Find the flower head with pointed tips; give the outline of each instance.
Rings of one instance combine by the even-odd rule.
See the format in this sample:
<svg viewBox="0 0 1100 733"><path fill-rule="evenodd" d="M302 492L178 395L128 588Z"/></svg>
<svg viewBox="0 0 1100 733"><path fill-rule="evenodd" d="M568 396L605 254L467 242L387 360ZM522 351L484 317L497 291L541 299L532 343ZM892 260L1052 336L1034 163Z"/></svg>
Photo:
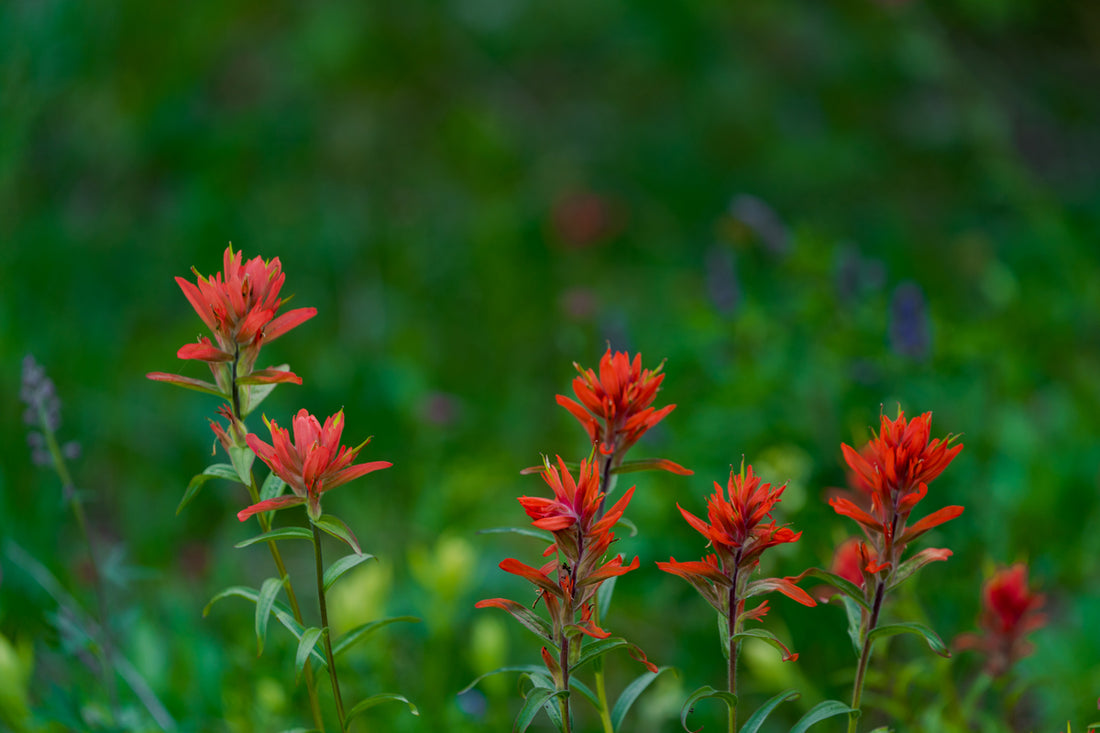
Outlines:
<svg viewBox="0 0 1100 733"><path fill-rule="evenodd" d="M293 494L264 500L239 512L238 517L241 521L258 512L280 509L305 503L311 520L321 516L320 500L321 494L368 473L390 467L390 462L380 461L358 464L352 463L369 439L353 449L340 444L344 421L343 410L325 420L323 427L314 416L302 408L293 420L294 438L292 442L288 430L281 428L273 421L267 422L273 442L269 445L254 434L246 435L247 444L260 459L289 486Z"/></svg>
<svg viewBox="0 0 1100 733"><path fill-rule="evenodd" d="M316 309L311 307L294 309L278 315L278 311L285 301L278 296L285 280L278 257L266 262L258 256L244 262L241 251L234 253L230 245L223 254L223 271L206 278L193 269L197 279L195 283L178 276L176 280L187 299L213 335L214 341L204 335L195 343L185 345L176 352L179 358L203 361L209 364L217 382L216 386L186 377L158 372L150 373L149 378L231 397L231 383L234 376L246 380L243 384L301 383L300 378L283 368L253 370L261 347L316 315ZM236 375L231 372L232 362L236 362Z"/></svg>
<svg viewBox="0 0 1100 733"><path fill-rule="evenodd" d="M937 477L963 448L961 444L953 445L954 436L930 440L931 412L908 421L900 410L895 420L881 416L881 432L859 451L847 445L841 444L845 459L853 473L855 486L861 495L870 497L870 508L858 498L834 497L829 502L837 513L853 519L860 525L885 570L895 569L907 545L931 529L960 515L965 508L955 505L942 508L909 525L908 520L915 506L927 495L929 482Z"/></svg>
<svg viewBox="0 0 1100 733"><path fill-rule="evenodd" d="M663 364L652 370L642 368L641 354L636 354L632 361L626 352L611 352L609 347L599 364L599 372L574 365L580 375L573 379L573 390L579 402L563 395L557 395L557 402L568 410L583 426L601 455L614 457L617 466L625 452L639 440L644 434L672 411L676 405L668 405L659 409L652 406L664 377L661 372ZM689 476L692 472L670 461L664 461L654 467Z"/></svg>
<svg viewBox="0 0 1100 733"><path fill-rule="evenodd" d="M979 621L982 630L980 634L963 634L956 641L957 649L977 649L987 654L986 671L995 676L1005 674L1017 660L1031 653L1035 647L1025 639L1027 634L1046 625L1047 619L1039 610L1045 604L1045 597L1032 591L1028 586L1028 567L1021 562L1010 567L998 569L983 587L982 596L983 606Z"/></svg>

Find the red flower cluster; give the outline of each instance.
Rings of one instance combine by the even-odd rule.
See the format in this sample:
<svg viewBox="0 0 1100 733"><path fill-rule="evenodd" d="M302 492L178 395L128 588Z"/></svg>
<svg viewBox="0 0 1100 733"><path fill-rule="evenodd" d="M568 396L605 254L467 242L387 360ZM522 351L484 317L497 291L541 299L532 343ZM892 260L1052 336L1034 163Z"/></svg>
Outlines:
<svg viewBox="0 0 1100 733"><path fill-rule="evenodd" d="M767 601L747 612L744 607L746 599L777 591L806 606L814 606L816 601L787 578L767 578L749 582L764 550L776 545L798 541L801 535L786 527L779 527L774 521L766 522L785 489L785 485L773 490L771 484L761 482L750 465L739 474L731 471L725 496L719 483L715 482L715 492L707 499L708 523L678 506L682 514L689 524L707 538L716 553L704 557L703 561L678 562L672 557L669 562L656 563L662 570L685 578L721 614L728 619L734 613L734 625L739 628L742 621L749 618L761 619L767 611ZM787 655L791 660L798 655Z"/></svg>
<svg viewBox="0 0 1100 733"><path fill-rule="evenodd" d="M1027 634L1044 626L1047 620L1045 615L1038 612L1045 602L1044 596L1032 592L1028 587L1027 577L1028 569L1025 564L1020 563L998 570L983 587L983 606L979 621L983 633L961 635L956 641L956 649L977 649L987 654L986 671L996 677L1007 672L1016 661L1030 654L1034 647L1026 638Z"/></svg>
<svg viewBox="0 0 1100 733"><path fill-rule="evenodd" d="M267 444L254 434L247 435L247 444L262 461L291 488L293 493L261 501L239 512L238 517L241 522L256 513L305 504L312 520L321 516L320 498L321 494L368 473L393 466L390 462L378 461L360 464L352 463L369 440L352 449L339 445L345 420L342 411L326 419L324 426L303 408L293 419L294 441L290 439L289 431L281 428L274 421L266 422L272 437L272 445Z"/></svg>
<svg viewBox="0 0 1100 733"><path fill-rule="evenodd" d="M659 409L651 406L665 375L661 373L662 365L653 370L642 369L640 353L631 360L627 352L611 352L609 347L600 362L599 375L592 369L584 369L573 363L580 375L573 380L573 390L580 403L563 395L557 395L557 402L568 410L587 431L592 442L602 455L610 457L617 466L624 453L640 439L642 435L672 411L676 405L669 405ZM671 461L664 460L654 462L654 467L683 475L691 475L690 471Z"/></svg>
<svg viewBox="0 0 1100 733"><path fill-rule="evenodd" d="M315 315L316 308L300 308L276 315L283 302L279 294L285 279L278 257L266 262L260 256L242 263L242 253L234 253L230 245L223 254L224 271L208 278L193 270L197 278L196 284L177 276L176 281L195 310L214 336L214 342L204 335L195 343L185 345L176 352L179 358L208 362L217 385L182 376L157 372L146 375L151 379L218 394L232 400L234 385L265 384L284 382L301 383L301 379L291 372L276 368L254 371L253 367L263 344L272 341Z"/></svg>
<svg viewBox="0 0 1100 733"><path fill-rule="evenodd" d="M541 475L553 492L554 498L520 496L519 501L536 527L553 532L554 540L543 555L556 554L554 559L537 569L511 558L502 561L499 568L533 582L546 604L550 619L550 627L543 629L525 605L503 598L486 599L477 603L476 608L495 607L506 610L549 643L560 646L559 640L580 632L595 638L606 638L610 634L595 624L591 602L601 584L608 579L638 568L638 558L624 566L622 555L618 555L605 562L606 553L615 538L611 528L622 516L633 494L633 487L600 517L599 510L604 495L599 490L599 476L595 462L582 461L577 479L572 476L562 459L558 457L558 468L545 464ZM543 657L555 679L561 672L560 663L543 647ZM657 668L642 657L641 662L653 671Z"/></svg>
<svg viewBox="0 0 1100 733"><path fill-rule="evenodd" d="M895 569L907 545L931 529L962 514L963 506L949 506L938 510L911 525L907 522L913 509L927 494L927 484L938 476L963 448L961 444L953 445L953 436L929 441L931 412L909 421L900 410L897 420L881 416L881 431L860 452L843 443L844 457L853 474L856 492L851 498L837 497L830 499L830 504L838 514L850 517L859 523L870 544L860 549L864 560L862 571L870 575ZM934 549L921 552L922 564L935 560L944 560L952 553L948 550Z"/></svg>

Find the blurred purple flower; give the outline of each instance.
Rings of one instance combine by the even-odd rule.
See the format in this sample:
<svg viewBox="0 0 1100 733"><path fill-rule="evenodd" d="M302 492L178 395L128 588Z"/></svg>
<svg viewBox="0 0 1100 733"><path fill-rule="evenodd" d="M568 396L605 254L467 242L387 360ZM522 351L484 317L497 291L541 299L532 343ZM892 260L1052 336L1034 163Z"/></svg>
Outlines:
<svg viewBox="0 0 1100 733"><path fill-rule="evenodd" d="M714 245L707 251L705 264L707 292L718 312L723 315L731 315L736 309L741 299L741 292L736 272L736 265L733 252L728 248L721 245Z"/></svg>
<svg viewBox="0 0 1100 733"><path fill-rule="evenodd" d="M835 284L838 298L843 302L852 302L863 294L880 290L885 282L885 269L882 261L862 257L852 245L845 245L838 250L835 274Z"/></svg>
<svg viewBox="0 0 1100 733"><path fill-rule="evenodd" d="M54 383L46 374L44 368L36 362L32 355L28 355L23 358L20 397L26 406L23 417L26 425L33 429L28 432L27 440L31 453L31 459L34 464L40 466L50 466L53 462L45 433L55 433L61 425L61 405ZM69 460L79 457L81 449L79 443L72 441L61 446L62 455Z"/></svg>
<svg viewBox="0 0 1100 733"><path fill-rule="evenodd" d="M758 197L746 194L739 194L734 196L729 205L729 212L732 217L746 226L758 236L772 255L783 255L789 250L790 238L788 230L777 214L768 204Z"/></svg>
<svg viewBox="0 0 1100 733"><path fill-rule="evenodd" d="M925 360L930 350L930 333L927 303L920 286L912 282L906 282L899 285L894 292L891 305L890 337L893 348L899 355L917 360Z"/></svg>

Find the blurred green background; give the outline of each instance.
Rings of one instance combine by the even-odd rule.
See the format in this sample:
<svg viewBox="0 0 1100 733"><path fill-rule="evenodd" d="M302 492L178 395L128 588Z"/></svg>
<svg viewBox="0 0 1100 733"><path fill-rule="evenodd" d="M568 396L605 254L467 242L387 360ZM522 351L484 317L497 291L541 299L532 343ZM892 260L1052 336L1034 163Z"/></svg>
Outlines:
<svg viewBox="0 0 1100 733"><path fill-rule="evenodd" d="M395 466L329 494L325 507L345 517L380 564L337 585L337 625L406 612L424 623L387 629L346 659L346 698L400 690L421 707L419 720L393 705L369 713L373 731L507 730L518 706L514 677L494 678L460 700L454 693L488 668L538 661L536 640L497 610L474 611L478 598L534 594L495 565L509 555L534 564L541 547L529 540L474 531L526 521L515 496L544 490L540 479L517 474L544 453L583 456L586 435L553 398L569 391L574 362L594 367L607 345L668 363L660 402L679 406L631 455L667 457L696 470L693 477L640 473L630 515L640 532L620 545L643 566L620 581L608 626L681 674L661 677L627 720L630 731L674 731L686 692L725 680L711 611L686 583L656 570L654 560L698 558L705 548L674 507L703 512L704 496L744 455L766 479L790 484L777 518L805 532L800 543L777 550L766 571L783 575L828 562L832 547L856 529L823 504L825 488L844 483L839 444L863 441L881 413L934 411L933 434L961 433L966 449L931 489L925 511L959 502L967 513L926 538L956 555L927 569L895 602L897 616L921 615L947 639L975 627L980 585L995 564L1028 560L1051 617L1003 698L1021 695L1012 714L984 702L1010 729L1051 731L1091 722L1100 688L1100 473L1100 272L1097 239L1100 223L1100 4L1065 0L662 2L499 0L177 4L10 0L0 7L0 421L0 533L30 551L91 607L80 544L54 475L30 464L18 396L21 357L32 352L55 380L65 405L61 437L84 445L73 468L101 544L124 551L127 583L111 591L112 622L128 655L184 731L269 731L308 723L304 694L292 686L293 646L274 623L263 657L255 658L251 605L227 599L202 618L205 601L226 584L258 584L273 571L263 549L232 547L256 530L233 517L247 502L241 487L215 481L178 517L174 511L189 478L211 462L213 398L145 380L148 370L203 376L203 364L178 362L174 351L203 330L172 277L216 272L228 241L247 256L280 257L295 306L316 306L319 316L263 350L260 367L288 360L305 385L279 387L262 411L284 423L301 406L321 416L346 408L348 443L376 436L363 456ZM2 558L0 702L10 719L25 694L38 722L102 704L103 693L57 631L56 604L6 555ZM796 664L746 651L743 698L749 708L789 685L805 695L776 712L775 730L824 697L847 697L855 661L838 607L806 609L779 596L766 623L802 653ZM901 639L881 648L868 700L903 730L950 730L952 694L965 694L982 661L969 652L945 662ZM624 655L609 666L613 692L641 670ZM719 729L721 711L701 705L693 722ZM942 703L887 707L892 687L902 700L939 699ZM308 589L309 558L290 568ZM149 722L131 696L137 729Z"/></svg>

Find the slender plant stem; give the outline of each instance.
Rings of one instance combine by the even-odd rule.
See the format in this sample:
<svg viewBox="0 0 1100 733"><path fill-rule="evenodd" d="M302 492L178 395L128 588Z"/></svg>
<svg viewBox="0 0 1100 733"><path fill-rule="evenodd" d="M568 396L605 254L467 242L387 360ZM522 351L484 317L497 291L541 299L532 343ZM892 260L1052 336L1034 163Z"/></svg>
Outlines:
<svg viewBox="0 0 1100 733"><path fill-rule="evenodd" d="M73 513L80 532L86 546L101 633L99 641L101 648L99 655L102 676L108 695L113 718L117 721L119 712L117 684L110 660L113 658L114 645L108 622L106 596L103 579L95 547L92 540L83 506L77 494L74 483L53 430L49 428L48 420L45 409L39 405L39 422L57 474L61 481L63 494Z"/></svg>
<svg viewBox="0 0 1100 733"><path fill-rule="evenodd" d="M729 706L728 729L729 733L736 733L738 727L737 712L738 704L736 700L737 692L737 665L740 648L740 642L735 640L735 636L739 632L738 623L740 618L742 601L738 597L742 556L742 551L740 547L735 555L732 577L732 584L728 593L728 605L727 630L729 638L727 675L728 679L728 691L734 698L734 702Z"/></svg>
<svg viewBox="0 0 1100 733"><path fill-rule="evenodd" d="M323 578L324 571L321 544L321 535L317 525L311 523L313 534L315 554L318 598L322 627L322 631L329 674L336 705L340 729L342 733L347 731L345 715L332 648L330 627L329 626Z"/></svg>
<svg viewBox="0 0 1100 733"><path fill-rule="evenodd" d="M560 640L560 647L559 662L562 672L562 688L566 693L561 699L561 704L563 720L563 733L571 733L571 718L569 692L569 671L570 639L563 631Z"/></svg>
<svg viewBox="0 0 1100 733"><path fill-rule="evenodd" d="M276 542L272 539L266 543L285 589L293 617L300 625L305 626L304 619L286 567ZM315 677L310 663L306 662L304 673L311 711L315 727L323 733L325 729L323 716L321 712ZM243 425L243 419L241 412L239 392L240 388L237 383L237 364L239 360L239 346L232 367L232 407L234 418ZM246 486L253 504L260 502L259 490L254 473L250 473L250 482ZM256 513L263 534L271 530L271 519L269 514L265 512ZM231 432L234 426L230 426Z"/></svg>
<svg viewBox="0 0 1100 733"><path fill-rule="evenodd" d="M876 588L871 613L865 630L863 634L863 643L853 688L851 707L855 712L849 714L848 733L857 733L860 715L859 711L865 675L874 641L869 638L872 631L876 628L885 593L885 583L881 578L876 581Z"/></svg>
<svg viewBox="0 0 1100 733"><path fill-rule="evenodd" d="M594 661L594 673L599 713L604 733L614 733L607 697L603 658ZM602 517L606 495L610 488L614 458L613 454L603 460L600 473L600 481L599 490L602 495L598 512L598 516ZM592 598L594 624L600 626L600 615L605 610L599 607L598 599Z"/></svg>

